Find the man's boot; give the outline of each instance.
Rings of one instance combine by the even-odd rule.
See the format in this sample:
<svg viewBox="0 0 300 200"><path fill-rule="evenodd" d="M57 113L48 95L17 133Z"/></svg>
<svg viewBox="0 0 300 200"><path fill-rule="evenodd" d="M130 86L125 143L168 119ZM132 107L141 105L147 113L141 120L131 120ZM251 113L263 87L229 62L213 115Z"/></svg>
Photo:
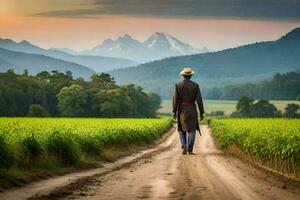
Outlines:
<svg viewBox="0 0 300 200"><path fill-rule="evenodd" d="M187 153L187 147L185 146L183 146L182 150L183 148L182 153L184 155L188 154Z"/></svg>

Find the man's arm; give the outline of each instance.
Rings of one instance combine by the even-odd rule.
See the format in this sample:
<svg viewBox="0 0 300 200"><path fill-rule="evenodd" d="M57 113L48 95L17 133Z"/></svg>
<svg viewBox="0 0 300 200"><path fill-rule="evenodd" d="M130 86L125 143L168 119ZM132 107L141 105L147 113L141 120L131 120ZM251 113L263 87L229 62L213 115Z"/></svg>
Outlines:
<svg viewBox="0 0 300 200"><path fill-rule="evenodd" d="M173 110L172 108L173 112L173 117L176 121L176 117L178 116L176 116L178 108L178 102L179 104L178 99L178 97L177 86L175 85L173 96L172 104Z"/></svg>
<svg viewBox="0 0 300 200"><path fill-rule="evenodd" d="M202 97L201 92L199 86L197 86L197 90L196 99L200 114L201 121L203 119L204 109Z"/></svg>

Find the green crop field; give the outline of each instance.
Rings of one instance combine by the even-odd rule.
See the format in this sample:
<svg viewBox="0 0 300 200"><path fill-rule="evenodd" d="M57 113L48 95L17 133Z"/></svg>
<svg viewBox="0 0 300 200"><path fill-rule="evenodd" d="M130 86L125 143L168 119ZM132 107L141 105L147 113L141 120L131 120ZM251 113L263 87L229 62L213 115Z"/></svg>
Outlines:
<svg viewBox="0 0 300 200"><path fill-rule="evenodd" d="M225 116L226 115L229 115L235 111L237 101L225 100L204 100L204 104L205 112L208 113L212 112L213 111L224 111ZM172 101L170 100L163 100L162 105L158 112L162 114L170 114L172 111ZM299 103L297 101L281 100L271 100L270 103L274 104L279 110L283 111L287 104L295 103L295 104Z"/></svg>
<svg viewBox="0 0 300 200"><path fill-rule="evenodd" d="M63 118L0 118L0 169L8 169L13 167L22 168L43 167L42 165L46 163L53 163L65 166L72 165L82 161L82 158L89 156L101 156L103 150L107 147L124 147L132 145L136 145L150 143L168 130L172 125L172 120L168 118L146 119L105 119Z"/></svg>
<svg viewBox="0 0 300 200"><path fill-rule="evenodd" d="M212 128L213 135L218 138L222 147L228 149L234 146L246 153L252 161L258 162L261 164L266 165L279 171L297 174L299 173L300 156L300 119L236 119L233 118L229 119L211 119L209 123Z"/></svg>

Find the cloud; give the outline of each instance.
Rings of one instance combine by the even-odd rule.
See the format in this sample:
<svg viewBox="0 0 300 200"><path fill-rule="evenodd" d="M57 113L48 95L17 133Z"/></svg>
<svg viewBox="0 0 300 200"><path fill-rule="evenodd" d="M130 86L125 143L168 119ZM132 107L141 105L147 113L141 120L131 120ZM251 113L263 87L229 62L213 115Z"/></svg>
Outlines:
<svg viewBox="0 0 300 200"><path fill-rule="evenodd" d="M199 19L203 18L220 19L245 19L264 20L287 21L300 21L300 0L96 0L92 2L89 0L89 6L84 5L84 8L70 9L64 9L39 13L33 14L35 16L56 17L79 18L93 18L108 15L116 15L137 17L164 18L192 18Z"/></svg>

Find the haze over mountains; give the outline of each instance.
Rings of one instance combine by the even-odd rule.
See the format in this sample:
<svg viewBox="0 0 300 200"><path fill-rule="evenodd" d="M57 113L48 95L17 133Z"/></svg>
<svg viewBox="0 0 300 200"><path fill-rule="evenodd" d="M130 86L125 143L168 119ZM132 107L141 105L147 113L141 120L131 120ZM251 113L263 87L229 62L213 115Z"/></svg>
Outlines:
<svg viewBox="0 0 300 200"><path fill-rule="evenodd" d="M56 50L51 49L47 50L34 45L24 40L18 43L12 40L8 39L0 39L0 48L12 51L25 53L42 55L53 58L59 59L65 61L72 62L82 66L87 67L96 72L102 72L110 70L117 68L121 68L136 65L137 63L133 61L125 59L106 57L95 56L79 55L74 55ZM31 72L30 67L31 67L29 62L28 71ZM7 62L11 62L8 59ZM36 63L31 63L34 65ZM59 68L56 70L60 70ZM77 75L80 76L80 74Z"/></svg>
<svg viewBox="0 0 300 200"><path fill-rule="evenodd" d="M114 57L119 57L134 60L141 63L150 61L157 60L164 58L178 56L207 52L208 50L207 48L197 49L194 48L188 44L185 43L168 34L156 32L143 42L141 42L131 37L130 35L126 34L120 37L116 40L108 39L104 40L102 44L95 47L89 50L84 51L80 54L97 55L107 56Z"/></svg>
<svg viewBox="0 0 300 200"><path fill-rule="evenodd" d="M7 71L9 69L13 69L17 73L24 73L25 70L28 70L30 74L36 74L42 71L47 71L52 72L50 71L56 70L62 72L71 71L74 77L82 77L87 79L93 74L97 72L87 67L74 63L54 58L42 55L36 54L32 54L20 52L10 51L6 49L0 48L0 71L3 72Z"/></svg>
<svg viewBox="0 0 300 200"><path fill-rule="evenodd" d="M220 87L231 84L253 82L263 80L270 77L277 72L286 72L300 69L300 28L296 28L281 38L275 41L264 42L256 43L217 52L200 54L170 58L139 65L135 67L115 70L109 72L115 78L118 83L122 84L133 83L141 86L147 90L158 93L163 97L169 99L173 90L174 83L180 80L179 71L185 66L191 66L196 72L193 79L200 84L204 92L204 97L209 96L208 92L213 92L213 87Z"/></svg>

